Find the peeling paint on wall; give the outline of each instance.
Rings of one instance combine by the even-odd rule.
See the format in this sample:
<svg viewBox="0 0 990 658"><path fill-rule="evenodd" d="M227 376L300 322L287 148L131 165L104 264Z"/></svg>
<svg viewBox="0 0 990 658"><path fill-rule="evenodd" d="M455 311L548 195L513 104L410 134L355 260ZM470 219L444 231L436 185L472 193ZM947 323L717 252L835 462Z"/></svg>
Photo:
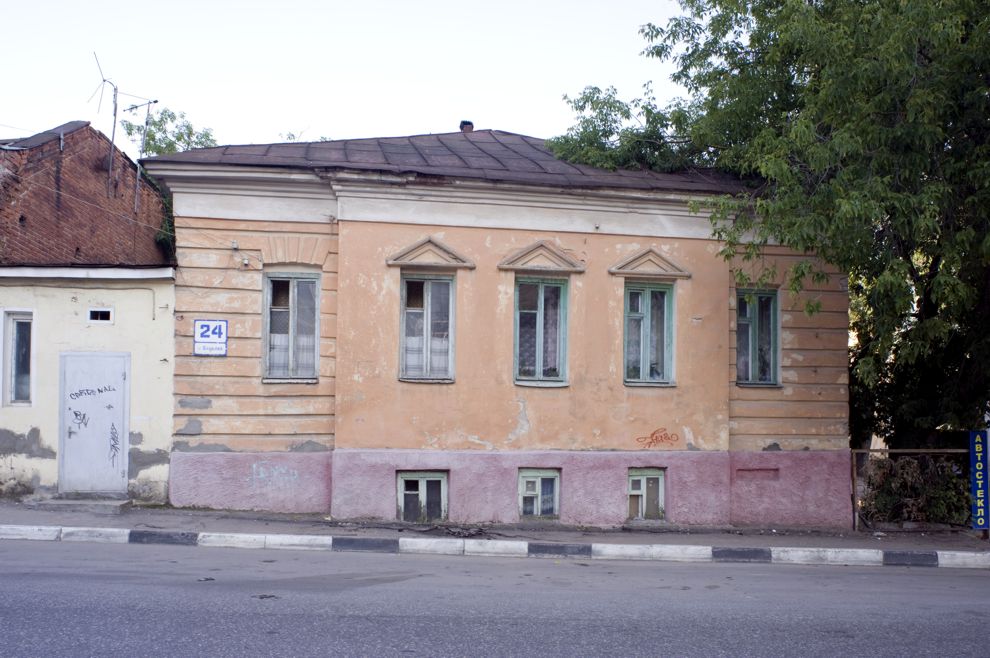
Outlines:
<svg viewBox="0 0 990 658"><path fill-rule="evenodd" d="M202 420L195 418L188 418L186 424L186 425L174 432L178 435L198 435L202 433Z"/></svg>
<svg viewBox="0 0 990 658"><path fill-rule="evenodd" d="M143 442L143 434L140 432L129 432L129 445L133 446L136 445L141 445Z"/></svg>
<svg viewBox="0 0 990 658"><path fill-rule="evenodd" d="M169 451L158 449L152 452L142 451L132 447L128 453L128 479L135 479L141 471L154 466L169 463Z"/></svg>
<svg viewBox="0 0 990 658"><path fill-rule="evenodd" d="M186 441L175 441L173 445L173 452L234 452L227 446L222 444L210 443L203 443L192 445Z"/></svg>
<svg viewBox="0 0 990 658"><path fill-rule="evenodd" d="M324 444L312 440L308 440L304 442L295 444L290 447L290 452L326 452L330 450L330 448Z"/></svg>
<svg viewBox="0 0 990 658"><path fill-rule="evenodd" d="M203 397L193 397L191 398L180 398L178 404L180 408L191 409L196 409L200 410L212 408L212 399Z"/></svg>
<svg viewBox="0 0 990 658"><path fill-rule="evenodd" d="M764 447L762 451L781 451L782 449L779 443L773 442Z"/></svg>
<svg viewBox="0 0 990 658"><path fill-rule="evenodd" d="M506 443L510 444L529 432L531 428L527 413L527 409L526 400L518 397L516 401L519 406L519 411L517 417L517 423L515 429L506 437Z"/></svg>
<svg viewBox="0 0 990 658"><path fill-rule="evenodd" d="M55 451L41 444L41 437L39 428L32 428L25 434L20 434L4 429L0 429L0 456L17 455L23 455L29 457L47 459L54 459L56 455Z"/></svg>

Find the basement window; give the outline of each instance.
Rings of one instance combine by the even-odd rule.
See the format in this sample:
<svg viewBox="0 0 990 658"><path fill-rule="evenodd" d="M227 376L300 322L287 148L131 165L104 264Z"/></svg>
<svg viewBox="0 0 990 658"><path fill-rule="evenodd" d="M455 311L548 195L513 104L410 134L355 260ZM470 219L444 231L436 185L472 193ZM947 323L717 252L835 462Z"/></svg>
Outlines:
<svg viewBox="0 0 990 658"><path fill-rule="evenodd" d="M91 308L88 312L88 317L89 323L98 324L113 324L113 308Z"/></svg>
<svg viewBox="0 0 990 658"><path fill-rule="evenodd" d="M647 468L633 468L629 470L628 485L628 519L633 520L664 520L664 473L663 469Z"/></svg>
<svg viewBox="0 0 990 658"><path fill-rule="evenodd" d="M420 472L397 472L398 508L398 518L405 522L422 523L445 520L447 513L447 473L442 471L424 471Z"/></svg>
<svg viewBox="0 0 990 658"><path fill-rule="evenodd" d="M519 494L520 516L524 518L557 518L559 514L559 491L560 471L556 469L519 469Z"/></svg>

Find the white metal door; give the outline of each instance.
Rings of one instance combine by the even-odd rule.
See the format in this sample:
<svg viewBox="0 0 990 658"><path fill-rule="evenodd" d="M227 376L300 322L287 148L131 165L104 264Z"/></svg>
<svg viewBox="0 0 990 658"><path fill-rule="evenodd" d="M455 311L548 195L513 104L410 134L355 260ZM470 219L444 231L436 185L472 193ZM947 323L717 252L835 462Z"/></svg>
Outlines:
<svg viewBox="0 0 990 658"><path fill-rule="evenodd" d="M127 466L129 403L129 353L78 352L60 354L61 385L60 390L60 492L86 492L121 493L127 491Z"/></svg>

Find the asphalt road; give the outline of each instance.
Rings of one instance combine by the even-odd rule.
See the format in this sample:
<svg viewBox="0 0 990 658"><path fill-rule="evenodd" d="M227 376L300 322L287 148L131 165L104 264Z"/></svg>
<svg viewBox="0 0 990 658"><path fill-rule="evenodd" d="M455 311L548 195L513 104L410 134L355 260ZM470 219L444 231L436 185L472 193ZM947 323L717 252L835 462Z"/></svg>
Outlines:
<svg viewBox="0 0 990 658"><path fill-rule="evenodd" d="M990 572L949 569L613 562L573 559L481 558L14 541L0 541L0 656L151 656L480 655L845 656L987 656Z"/></svg>

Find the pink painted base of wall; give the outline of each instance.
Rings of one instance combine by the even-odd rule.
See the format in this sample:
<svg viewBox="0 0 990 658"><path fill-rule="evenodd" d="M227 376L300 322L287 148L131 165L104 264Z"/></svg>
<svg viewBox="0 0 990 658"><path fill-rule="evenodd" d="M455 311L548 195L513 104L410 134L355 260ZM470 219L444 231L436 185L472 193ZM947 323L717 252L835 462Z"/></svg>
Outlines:
<svg viewBox="0 0 990 658"><path fill-rule="evenodd" d="M623 452L557 451L509 452L384 450L359 450L339 449L334 452L334 487L332 497L332 513L335 518L396 518L396 471L448 470L448 519L454 522L477 523L481 522L514 523L520 521L518 497L518 468L560 469L560 519L561 523L606 526L623 524L628 509L627 494L628 468L667 468L666 486L667 516L672 522L717 525L728 524L728 500L729 458L727 453L683 451L673 452ZM369 495L369 492L383 492L389 495Z"/></svg>
<svg viewBox="0 0 990 658"><path fill-rule="evenodd" d="M570 525L615 526L626 522L628 468L666 468L665 487L666 519L672 524L849 528L852 524L849 451L820 451L739 453L691 451L635 452L551 451L503 452L340 449L325 453L172 453L169 494L172 505L286 512L331 512L336 519L396 519L397 494L396 471L442 470L448 472L448 519L460 523L518 523L518 469L523 468L560 469L560 522Z"/></svg>
<svg viewBox="0 0 990 658"><path fill-rule="evenodd" d="M332 453L243 453L225 452L211 453L173 452L171 456L169 487L169 500L173 506L303 513L308 512L329 512L330 506Z"/></svg>
<svg viewBox="0 0 990 658"><path fill-rule="evenodd" d="M670 523L689 525L734 525L847 528L852 525L848 451L820 451L745 453L678 451L650 452L593 452L543 451L508 453L468 451L359 450L337 449L333 461L332 515L336 518L396 519L396 471L439 470L448 471L448 520L455 522L518 523L518 468L560 469L560 522L596 526L616 526L626 522L628 468L666 468L665 487L666 518Z"/></svg>
<svg viewBox="0 0 990 658"><path fill-rule="evenodd" d="M852 527L852 490L850 470L851 453L847 450L829 451L730 452L732 479L731 524L738 526L815 526L848 529Z"/></svg>

